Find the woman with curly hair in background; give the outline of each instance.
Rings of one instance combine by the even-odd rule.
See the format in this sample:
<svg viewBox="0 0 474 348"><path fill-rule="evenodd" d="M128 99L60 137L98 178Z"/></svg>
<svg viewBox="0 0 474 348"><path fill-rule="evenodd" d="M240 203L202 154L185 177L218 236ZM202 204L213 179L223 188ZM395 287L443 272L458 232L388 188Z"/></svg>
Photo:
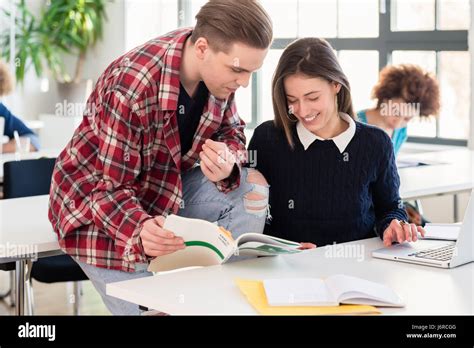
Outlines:
<svg viewBox="0 0 474 348"><path fill-rule="evenodd" d="M422 117L437 116L439 112L440 104L439 87L435 77L425 71L418 66L414 65L398 65L396 66L388 66L381 70L379 80L372 93L372 97L377 101L377 106L371 109L362 110L357 113L359 121L380 127L390 136L393 146L396 155L407 139L407 125L410 120L418 116ZM404 205L410 222L423 226L428 222L423 217L415 206L405 201Z"/></svg>
<svg viewBox="0 0 474 348"><path fill-rule="evenodd" d="M407 125L410 120L417 116L423 117L434 116L438 115L440 104L439 89L438 84L434 76L422 70L419 66L413 65L399 65L395 66L387 66L381 71L379 80L372 93L372 98L376 100L377 104L374 108L360 111L357 114L359 121L377 126L385 130L392 140L395 154L397 154L403 144L407 139Z"/></svg>
<svg viewBox="0 0 474 348"><path fill-rule="evenodd" d="M4 104L0 102L0 118L4 118L4 128L3 133L0 133L0 152L7 153L15 152L16 148L16 144L14 138L14 132L17 131L20 137L30 138L30 151L34 151L39 150L40 144L38 136L30 129L18 118L12 114L8 108ZM12 92L14 86L13 79L8 67L4 62L0 61L0 98ZM5 134L10 140L2 146L3 137Z"/></svg>

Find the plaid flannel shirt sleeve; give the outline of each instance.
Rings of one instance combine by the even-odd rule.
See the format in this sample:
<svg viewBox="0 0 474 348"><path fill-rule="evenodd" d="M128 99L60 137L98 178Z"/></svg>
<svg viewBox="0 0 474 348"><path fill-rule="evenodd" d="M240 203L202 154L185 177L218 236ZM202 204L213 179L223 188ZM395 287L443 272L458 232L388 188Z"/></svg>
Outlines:
<svg viewBox="0 0 474 348"><path fill-rule="evenodd" d="M212 139L219 142L224 142L235 157L236 161L232 172L229 177L216 183L218 190L225 193L229 192L239 187L240 183L240 175L242 166L247 160L247 152L245 146L246 142L246 138L244 134L245 123L238 114L233 94L229 99L224 112L223 120L219 129L214 135Z"/></svg>
<svg viewBox="0 0 474 348"><path fill-rule="evenodd" d="M145 262L146 258L139 235L143 222L151 217L142 207L137 197L139 186L138 178L141 166L140 143L141 130L139 117L133 110L133 104L119 92L115 90L106 93L102 101L103 111L98 122L99 142L96 167L102 176L92 193L92 210L94 223L113 239L116 249L123 259L132 262Z"/></svg>

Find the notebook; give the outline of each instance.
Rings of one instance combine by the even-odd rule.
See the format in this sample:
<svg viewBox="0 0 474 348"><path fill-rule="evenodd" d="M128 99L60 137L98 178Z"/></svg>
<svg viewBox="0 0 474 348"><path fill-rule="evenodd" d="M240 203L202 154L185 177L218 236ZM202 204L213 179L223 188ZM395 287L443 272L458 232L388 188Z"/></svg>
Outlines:
<svg viewBox="0 0 474 348"><path fill-rule="evenodd" d="M309 278L266 279L263 282L268 303L271 306L337 306L341 304L350 304L367 305L387 307L403 307L404 305L399 296L390 288L386 285L351 276L343 275L334 275L324 279Z"/></svg>
<svg viewBox="0 0 474 348"><path fill-rule="evenodd" d="M259 314L266 315L356 315L379 314L381 313L376 307L364 305L343 305L330 307L326 306L270 306L267 301L262 280L253 280L237 279L236 282L241 292L252 306Z"/></svg>

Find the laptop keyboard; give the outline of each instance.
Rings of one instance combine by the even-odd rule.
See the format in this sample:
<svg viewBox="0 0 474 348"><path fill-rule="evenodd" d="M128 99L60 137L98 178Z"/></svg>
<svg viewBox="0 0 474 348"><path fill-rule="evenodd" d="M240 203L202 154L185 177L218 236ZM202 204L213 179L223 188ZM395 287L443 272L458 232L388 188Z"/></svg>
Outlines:
<svg viewBox="0 0 474 348"><path fill-rule="evenodd" d="M429 259L441 261L445 261L450 260L453 256L455 245L456 244L452 244L448 245L432 249L428 249L419 251L408 255L409 256L413 256L415 257Z"/></svg>

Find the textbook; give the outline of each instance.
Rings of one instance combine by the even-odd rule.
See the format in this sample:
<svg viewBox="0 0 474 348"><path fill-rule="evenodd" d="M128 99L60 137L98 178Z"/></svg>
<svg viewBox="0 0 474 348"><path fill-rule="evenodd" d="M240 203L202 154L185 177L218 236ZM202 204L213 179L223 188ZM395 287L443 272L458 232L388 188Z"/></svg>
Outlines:
<svg viewBox="0 0 474 348"><path fill-rule="evenodd" d="M299 243L271 236L258 233L246 233L241 235L236 239L232 238L232 233L213 223L203 220L180 217L176 215L169 215L166 219L163 228L172 232L177 236L183 237L186 247L171 254L156 257L150 263L148 269L151 272L161 272L188 267L217 265L227 262L233 255L238 256L274 256L284 254L292 254L301 252Z"/></svg>
<svg viewBox="0 0 474 348"><path fill-rule="evenodd" d="M324 279L310 278L278 279L268 279L263 281L268 304L272 306L338 306L342 304L365 305L388 307L404 307L403 302L393 290L382 284L355 277L344 275L334 275Z"/></svg>

